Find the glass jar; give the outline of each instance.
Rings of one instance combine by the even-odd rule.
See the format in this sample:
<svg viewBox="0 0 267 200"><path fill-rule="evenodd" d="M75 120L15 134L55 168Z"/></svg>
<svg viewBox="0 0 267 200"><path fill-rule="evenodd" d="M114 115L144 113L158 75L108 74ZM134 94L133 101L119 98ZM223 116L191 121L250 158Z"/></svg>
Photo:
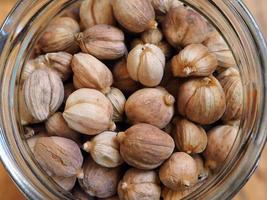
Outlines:
<svg viewBox="0 0 267 200"><path fill-rule="evenodd" d="M244 110L241 122L239 134L234 146L223 167L218 174L210 179L202 186L189 195L186 199L228 199L234 196L246 182L252 174L257 166L259 158L264 146L266 140L267 112L265 104L266 92L266 81L267 51L264 39L256 23L241 0L231 0L227 1L217 0L210 1L204 0L199 1L193 0L181 0L186 4L190 6L199 12L211 22L217 30L221 32L231 48L238 64L242 78L244 90ZM2 161L13 179L28 199L71 199L71 195L60 188L39 168L28 148L22 136L24 135L18 116L18 87L22 68L39 36L51 19L58 15L61 11L77 2L77 0L30 0L19 2L12 11L1 28L0 33L0 73L1 77L0 84L0 116L0 153Z"/></svg>

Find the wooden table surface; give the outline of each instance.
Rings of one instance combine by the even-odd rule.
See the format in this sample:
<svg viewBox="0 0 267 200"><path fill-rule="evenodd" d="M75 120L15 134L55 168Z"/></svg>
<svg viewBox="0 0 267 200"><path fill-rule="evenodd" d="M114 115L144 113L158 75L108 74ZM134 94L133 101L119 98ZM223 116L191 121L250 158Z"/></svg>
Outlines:
<svg viewBox="0 0 267 200"><path fill-rule="evenodd" d="M257 170L253 176L246 185L233 200L267 200L267 146L263 153L260 164ZM17 189L6 173L2 165L0 163L0 200L24 200L23 196ZM266 16L267 0L243 0L247 5L256 18L262 29L267 39L267 14ZM0 25L7 14L16 1L14 0L0 0Z"/></svg>

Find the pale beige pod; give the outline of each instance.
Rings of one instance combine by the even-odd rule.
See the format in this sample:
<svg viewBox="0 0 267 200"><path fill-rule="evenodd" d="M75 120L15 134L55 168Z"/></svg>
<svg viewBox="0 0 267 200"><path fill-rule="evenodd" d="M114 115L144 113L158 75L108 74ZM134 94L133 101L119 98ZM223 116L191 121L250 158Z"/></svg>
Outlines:
<svg viewBox="0 0 267 200"><path fill-rule="evenodd" d="M183 152L176 152L160 167L159 176L162 183L167 187L175 191L184 190L194 186L197 183L198 179L198 175L197 166L193 158L189 155Z"/></svg>
<svg viewBox="0 0 267 200"><path fill-rule="evenodd" d="M82 165L83 161L83 157L80 149L78 145L73 141L69 139L60 137L40 137L36 142L34 149L34 154L35 158L43 169L49 176L66 177L71 177L76 176L80 172Z"/></svg>
<svg viewBox="0 0 267 200"><path fill-rule="evenodd" d="M160 182L157 173L154 171L148 171L131 168L125 174L123 178L120 182L118 186L118 193L121 200L159 200L160 198L161 191Z"/></svg>
<svg viewBox="0 0 267 200"><path fill-rule="evenodd" d="M31 115L26 106L24 95L23 85L21 85L19 86L19 90L18 107L19 111L20 121L22 125L27 125L31 124L38 123L38 120L34 119L35 118Z"/></svg>
<svg viewBox="0 0 267 200"><path fill-rule="evenodd" d="M63 81L65 81L71 76L72 72L71 67L72 55L66 52L57 52L55 53L48 53L45 55L44 56L44 64L48 67L56 71L59 75Z"/></svg>
<svg viewBox="0 0 267 200"><path fill-rule="evenodd" d="M91 54L99 59L110 60L118 59L119 58L126 54L127 49L124 43L124 33L119 29L115 27L109 25L105 25L99 24L101 25L96 25L88 29L87 29L83 32L76 35L76 41L78 42L82 52Z"/></svg>
<svg viewBox="0 0 267 200"><path fill-rule="evenodd" d="M81 83L79 78L78 77L74 75L73 78L73 85L75 90L82 89L83 88L87 88L86 85ZM111 90L109 88L108 87L107 91Z"/></svg>
<svg viewBox="0 0 267 200"><path fill-rule="evenodd" d="M130 96L127 100L125 106L125 112L128 119L131 124L146 123L153 125L161 129L165 127L171 120L174 114L174 108L175 98L167 92L164 88L159 87L157 88L146 88L139 90Z"/></svg>
<svg viewBox="0 0 267 200"><path fill-rule="evenodd" d="M162 40L158 42L158 39L153 38L150 38L146 40L151 40L150 44L151 43L152 44L156 43L155 45L159 47L162 51L166 58L170 58L172 56L173 50L172 46L167 42L164 40ZM135 48L135 47L140 44L143 45L146 43L142 40L144 39L135 38L137 39L133 39L131 43L131 49Z"/></svg>
<svg viewBox="0 0 267 200"><path fill-rule="evenodd" d="M207 77L191 79L186 81L180 86L177 97L177 104L179 113L183 116L189 119L194 122L198 123L202 125L206 125L211 124L219 120L223 115L226 109L226 100L224 92L222 87L218 80L212 76Z"/></svg>
<svg viewBox="0 0 267 200"><path fill-rule="evenodd" d="M88 54L84 53L78 53L73 56L73 59L71 65L74 75L74 84L75 88L79 89L80 88L89 88L96 89L104 93L110 92L110 88L113 82L113 79L111 71L109 70L107 66L96 58Z"/></svg>
<svg viewBox="0 0 267 200"><path fill-rule="evenodd" d="M63 101L64 97L64 89L62 81L59 76L56 72L48 68L41 68L43 69L38 69L33 72L24 83L24 95L26 107L29 112L35 119L39 121L43 121L47 119L51 115L56 112L61 105Z"/></svg>
<svg viewBox="0 0 267 200"><path fill-rule="evenodd" d="M33 73L37 68L46 67L46 65L45 67L43 60L44 62L43 56L38 56L37 58L28 60L25 64L22 70L21 75L21 82L23 83L29 76L29 75Z"/></svg>
<svg viewBox="0 0 267 200"><path fill-rule="evenodd" d="M226 42L220 34L219 32L215 31L214 31L209 34L208 35L207 39L202 43L209 48L210 52L214 53L217 57L218 61L218 65L223 68L235 67L236 66L236 62L232 52Z"/></svg>
<svg viewBox="0 0 267 200"><path fill-rule="evenodd" d="M25 65L23 69L21 77L22 81L25 81L31 73L35 70L39 68L46 67L50 68L56 71L62 80L65 81L69 78L72 72L70 65L72 59L72 55L66 52L57 52L55 53L48 53L44 55L41 55L34 59L28 61Z"/></svg>
<svg viewBox="0 0 267 200"><path fill-rule="evenodd" d="M147 44L143 45L139 45L132 49L129 54L127 60L127 69L131 78L136 81L138 81L144 85L148 87L153 87L159 85L162 79L164 71L165 63L165 57L163 53L160 48L152 44Z"/></svg>
<svg viewBox="0 0 267 200"><path fill-rule="evenodd" d="M116 21L113 15L113 12L111 4L111 0L86 0L81 3L80 12L80 18L81 26L86 29L98 24L116 25Z"/></svg>
<svg viewBox="0 0 267 200"><path fill-rule="evenodd" d="M110 92L106 94L106 96L110 101L113 107L113 120L114 122L118 122L123 121L126 99L124 95L119 89L112 87L111 88Z"/></svg>
<svg viewBox="0 0 267 200"><path fill-rule="evenodd" d="M145 0L113 0L112 5L115 17L120 24L129 31L136 33L140 33L148 29L152 29L157 27L157 23L155 20L155 13L152 5L150 1Z"/></svg>
<svg viewBox="0 0 267 200"><path fill-rule="evenodd" d="M157 14L162 15L164 15L168 13L170 9L181 6L184 4L182 3L178 0L151 0L153 6Z"/></svg>
<svg viewBox="0 0 267 200"><path fill-rule="evenodd" d="M212 170L216 170L220 168L223 164L230 152L232 148L237 137L238 129L238 127L234 126L225 125L221 125L216 127L212 129L207 133L208 137L208 144L206 149L204 153L205 162L205 166L206 166Z"/></svg>
<svg viewBox="0 0 267 200"><path fill-rule="evenodd" d="M180 77L201 76L208 76L212 74L216 69L218 64L216 56L212 53L210 53L208 48L201 44L192 44L187 46L175 56L172 59L172 71L174 76L176 77Z"/></svg>
<svg viewBox="0 0 267 200"><path fill-rule="evenodd" d="M180 118L176 118L174 121L174 126L173 135L176 146L179 150L187 153L190 154L202 153L205 149L207 145L207 136L205 130L200 126L189 121L190 120Z"/></svg>
<svg viewBox="0 0 267 200"><path fill-rule="evenodd" d="M119 150L119 144L116 138L117 134L116 132L104 131L106 132L101 133L93 138L92 140L87 142L83 144L83 148L86 152L90 153L95 162L100 165L104 167L111 168L117 167L123 163L123 160L120 155Z"/></svg>
<svg viewBox="0 0 267 200"><path fill-rule="evenodd" d="M67 100L63 116L67 123L70 128L84 134L91 135L96 135L104 131L109 130L115 130L116 127L114 122L112 120L113 109L111 104L109 100L100 92L96 90L84 88L85 89L80 89L71 94Z"/></svg>
<svg viewBox="0 0 267 200"><path fill-rule="evenodd" d="M239 71L235 68L230 68L225 71L219 74L219 76L217 77L221 84L226 96L226 110L222 118L224 122L225 121L231 121L240 120L242 114L243 106L243 87L241 77Z"/></svg>
<svg viewBox="0 0 267 200"><path fill-rule="evenodd" d="M169 43L173 46L173 47L178 48L181 46L186 46L190 44L199 43L203 42L206 38L208 31L208 27L206 22L202 16L198 13L194 11L183 6L181 6L174 8L170 9L163 22L162 23L162 28L164 35Z"/></svg>
<svg viewBox="0 0 267 200"><path fill-rule="evenodd" d="M63 51L71 53L77 52L78 48L79 49L75 42L75 34L77 34L80 30L79 24L73 19L69 17L59 17L55 19L54 19L48 26L42 35L38 43L43 52L47 52L45 53L52 52Z"/></svg>

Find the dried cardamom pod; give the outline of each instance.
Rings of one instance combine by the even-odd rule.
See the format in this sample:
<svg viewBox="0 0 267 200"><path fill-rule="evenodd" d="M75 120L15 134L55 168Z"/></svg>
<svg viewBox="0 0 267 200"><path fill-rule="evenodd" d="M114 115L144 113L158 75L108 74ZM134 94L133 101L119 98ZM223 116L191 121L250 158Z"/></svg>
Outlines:
<svg viewBox="0 0 267 200"><path fill-rule="evenodd" d="M238 127L226 125L222 125L216 127L212 129L207 133L208 137L208 144L206 149L204 153L205 162L205 166L206 166L212 170L216 170L220 168L223 164L230 152L232 148L237 137L238 129Z"/></svg>
<svg viewBox="0 0 267 200"><path fill-rule="evenodd" d="M79 24L73 19L69 17L59 17L55 19L54 19L48 26L44 32L38 43L43 52L47 53L49 52L66 51L64 52L75 53L79 49L75 42L75 34L77 34L80 30Z"/></svg>
<svg viewBox="0 0 267 200"><path fill-rule="evenodd" d="M28 61L23 69L21 78L24 82L25 81L31 73L35 70L39 68L47 67L52 69L55 70L63 81L67 80L70 76L72 72L70 65L71 64L72 56L71 54L64 52L57 52L55 53L48 53L45 55L38 56L37 58Z"/></svg>
<svg viewBox="0 0 267 200"><path fill-rule="evenodd" d="M243 106L243 87L241 77L238 70L234 68L228 68L227 70L219 74L218 79L225 93L226 99L226 110L222 118L223 122L224 121L240 120L242 114Z"/></svg>
<svg viewBox="0 0 267 200"><path fill-rule="evenodd" d="M171 136L154 126L147 124L140 123L131 127L124 132L119 133L117 137L120 144L120 153L123 159L130 165L139 169L143 169L147 170L150 169L154 169L161 165L165 160L169 158L172 153L174 149L174 142Z"/></svg>
<svg viewBox="0 0 267 200"><path fill-rule="evenodd" d="M119 152L119 144L116 138L117 134L118 133L114 132L107 131L102 133L101 133L93 138L92 140L87 142L83 145L83 149L87 152L89 152L96 163L104 167L112 168L121 165L123 162Z"/></svg>
<svg viewBox="0 0 267 200"><path fill-rule="evenodd" d="M226 101L224 92L222 87L218 80L214 76L209 76L211 77L197 78L185 81L180 87L178 93L178 97L177 101L178 109L179 113L194 122L198 123L202 125L208 125L213 123L219 120L223 115L225 111L226 107Z"/></svg>
<svg viewBox="0 0 267 200"><path fill-rule="evenodd" d="M198 179L198 175L197 166L193 158L187 154L183 152L176 152L160 167L159 176L162 183L167 187L175 191L184 190L195 185L197 183Z"/></svg>
<svg viewBox="0 0 267 200"><path fill-rule="evenodd" d="M160 198L161 191L160 182L157 173L154 171L148 171L131 168L125 174L123 178L120 182L118 186L118 193L121 200L159 200Z"/></svg>
<svg viewBox="0 0 267 200"><path fill-rule="evenodd" d="M212 53L209 52L208 48L201 44L192 44L187 46L175 56L172 59L172 71L174 76L177 77L201 76L208 76L212 74L216 69L218 64L216 56Z"/></svg>
<svg viewBox="0 0 267 200"><path fill-rule="evenodd" d="M120 167L114 168L106 168L99 165L92 160L91 159L87 159L84 164L83 167L83 173L78 177L79 183L82 189L87 193L92 196L94 196L100 198L107 198L112 196L116 194L119 181L120 180L122 171Z"/></svg>
<svg viewBox="0 0 267 200"><path fill-rule="evenodd" d="M175 127L173 133L174 140L178 149L189 154L193 154L200 153L204 151L207 145L207 136L205 131L202 127L187 120L186 119L176 118L174 122Z"/></svg>
<svg viewBox="0 0 267 200"><path fill-rule="evenodd" d="M81 135L77 132L68 127L68 126L62 115L62 113L58 112L54 114L45 122L45 126L49 136L56 136L68 138L73 140L77 142L79 142L80 136Z"/></svg>
<svg viewBox="0 0 267 200"><path fill-rule="evenodd" d="M28 78L30 74L31 74L38 68L46 67L43 61L44 61L44 57L42 56L38 56L38 57L34 59L30 59L30 60L26 62L22 70L21 77L22 84L27 78Z"/></svg>
<svg viewBox="0 0 267 200"><path fill-rule="evenodd" d="M232 52L231 51L229 47L221 35L216 31L212 31L214 32L209 33L206 40L202 43L209 48L210 52L214 53L216 56L218 60L218 65L223 68L235 67L236 66L236 62Z"/></svg>
<svg viewBox="0 0 267 200"><path fill-rule="evenodd" d="M65 81L70 77L72 73L71 66L72 55L66 52L58 52L54 53L47 53L44 57L44 65L48 67L55 70L59 75L62 80Z"/></svg>
<svg viewBox="0 0 267 200"><path fill-rule="evenodd" d="M124 111L125 107L126 99L124 95L119 89L112 87L111 88L110 92L106 94L106 96L110 101L113 107L113 120L114 122L118 122L123 121Z"/></svg>
<svg viewBox="0 0 267 200"><path fill-rule="evenodd" d="M76 39L79 44L82 51L82 52L90 54L98 58L99 59L112 60L117 59L121 57L126 54L127 49L124 43L124 33L119 29L115 27L107 25L105 25L99 24L101 25L96 25L88 29L83 32L76 35Z"/></svg>
<svg viewBox="0 0 267 200"><path fill-rule="evenodd" d="M44 121L50 116L57 111L57 110L61 105L63 101L64 95L64 89L62 81L59 76L56 72L48 68L41 68L43 69L38 69L33 72L24 83L24 94L25 102L27 109L34 118L39 121Z"/></svg>
<svg viewBox="0 0 267 200"><path fill-rule="evenodd" d="M113 83L113 79L111 71L107 68L107 66L96 58L88 54L82 53L78 53L73 56L72 64L71 64L73 72L74 72L74 84L75 88L89 88L96 89L104 93L106 93L110 91L110 87Z"/></svg>
<svg viewBox="0 0 267 200"><path fill-rule="evenodd" d="M112 120L113 108L109 100L100 92L96 90L92 89L88 89L84 88L85 89L80 89L71 94L67 100L63 116L67 123L70 128L84 134L91 135L96 135L104 131L109 130L116 130L116 125Z"/></svg>
<svg viewBox="0 0 267 200"><path fill-rule="evenodd" d="M165 57L163 53L160 48L152 44L146 44L144 45L139 45L132 49L129 54L127 60L127 69L130 76L133 80L138 81L144 85L150 87L158 86L162 79L164 71L165 63Z"/></svg>
<svg viewBox="0 0 267 200"><path fill-rule="evenodd" d="M75 142L69 139L60 137L40 137L36 142L34 149L34 155L36 159L40 165L46 172L49 176L66 177L71 177L75 176L80 172L82 165L83 161L83 157L79 147Z"/></svg>
<svg viewBox="0 0 267 200"><path fill-rule="evenodd" d="M164 41L161 41L156 44L155 45L160 48L162 52L165 56L167 58L171 58L171 57L173 53L173 49L169 43L163 40ZM133 49L137 46L139 45L143 45L147 44L141 39L138 38L134 39L133 39L131 43L131 49ZM155 41L157 40L155 39L150 39Z"/></svg>
<svg viewBox="0 0 267 200"><path fill-rule="evenodd" d="M116 25L116 21L113 15L113 12L111 4L111 0L86 0L84 1L83 1L80 8L80 12L81 26L86 29L98 24Z"/></svg>
<svg viewBox="0 0 267 200"><path fill-rule="evenodd" d="M82 84L80 80L77 76L74 75L73 78L73 85L75 89L76 90L84 88L86 88L85 84ZM108 91L111 89L108 87L107 91Z"/></svg>
<svg viewBox="0 0 267 200"><path fill-rule="evenodd" d="M159 87L157 88L146 88L139 90L130 96L127 100L125 106L125 112L127 117L131 124L146 123L153 125L161 129L165 127L171 120L174 114L174 108L175 98L167 92L164 88Z"/></svg>
<svg viewBox="0 0 267 200"><path fill-rule="evenodd" d="M29 149L30 149L33 154L34 152L35 145L38 139L42 137L46 137L49 136L45 133L44 132L37 134L27 139L27 143L29 147Z"/></svg>
<svg viewBox="0 0 267 200"><path fill-rule="evenodd" d="M192 156L194 157L193 158L195 161L197 166L198 172L198 181L200 181L200 182L208 178L208 177L210 173L209 169L207 168L206 167L203 159L200 155L196 154Z"/></svg>
<svg viewBox="0 0 267 200"><path fill-rule="evenodd" d="M178 48L181 46L186 46L190 44L197 44L202 42L206 39L208 32L208 28L207 23L201 15L191 9L187 9L187 8L183 6L181 6L174 8L170 9L164 20L162 24L162 28L164 35L169 43L173 46L173 47Z"/></svg>
<svg viewBox="0 0 267 200"><path fill-rule="evenodd" d="M155 28L157 27L157 23L155 20L155 13L151 3L151 1L137 0L113 0L112 5L115 17L120 24L129 31L136 33L140 33L146 30Z"/></svg>
<svg viewBox="0 0 267 200"><path fill-rule="evenodd" d="M114 82L114 86L121 90L123 93L130 94L134 92L139 89L140 86L138 82L137 82L132 79L131 78L128 72L127 67L126 59L122 58L124 59L121 60L114 66L113 71Z"/></svg>
<svg viewBox="0 0 267 200"><path fill-rule="evenodd" d="M26 105L24 95L23 84L19 86L18 99L18 107L19 111L20 121L22 125L27 125L31 124L38 123L38 120L34 119L34 118L28 110Z"/></svg>

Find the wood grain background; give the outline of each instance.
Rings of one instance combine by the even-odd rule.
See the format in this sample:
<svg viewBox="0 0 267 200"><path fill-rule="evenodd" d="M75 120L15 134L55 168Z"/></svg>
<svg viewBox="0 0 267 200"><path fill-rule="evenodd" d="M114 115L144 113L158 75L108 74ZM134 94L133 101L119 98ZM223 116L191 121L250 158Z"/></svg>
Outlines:
<svg viewBox="0 0 267 200"><path fill-rule="evenodd" d="M259 166L257 170L253 176L243 189L239 193L233 200L267 200L267 146L263 153L261 161ZM24 198L10 179L2 165L0 163L0 200L24 200ZM267 39L267 14L266 16L267 0L245 0L244 1L254 15L261 27ZM5 17L16 1L14 0L0 0L0 25Z"/></svg>

